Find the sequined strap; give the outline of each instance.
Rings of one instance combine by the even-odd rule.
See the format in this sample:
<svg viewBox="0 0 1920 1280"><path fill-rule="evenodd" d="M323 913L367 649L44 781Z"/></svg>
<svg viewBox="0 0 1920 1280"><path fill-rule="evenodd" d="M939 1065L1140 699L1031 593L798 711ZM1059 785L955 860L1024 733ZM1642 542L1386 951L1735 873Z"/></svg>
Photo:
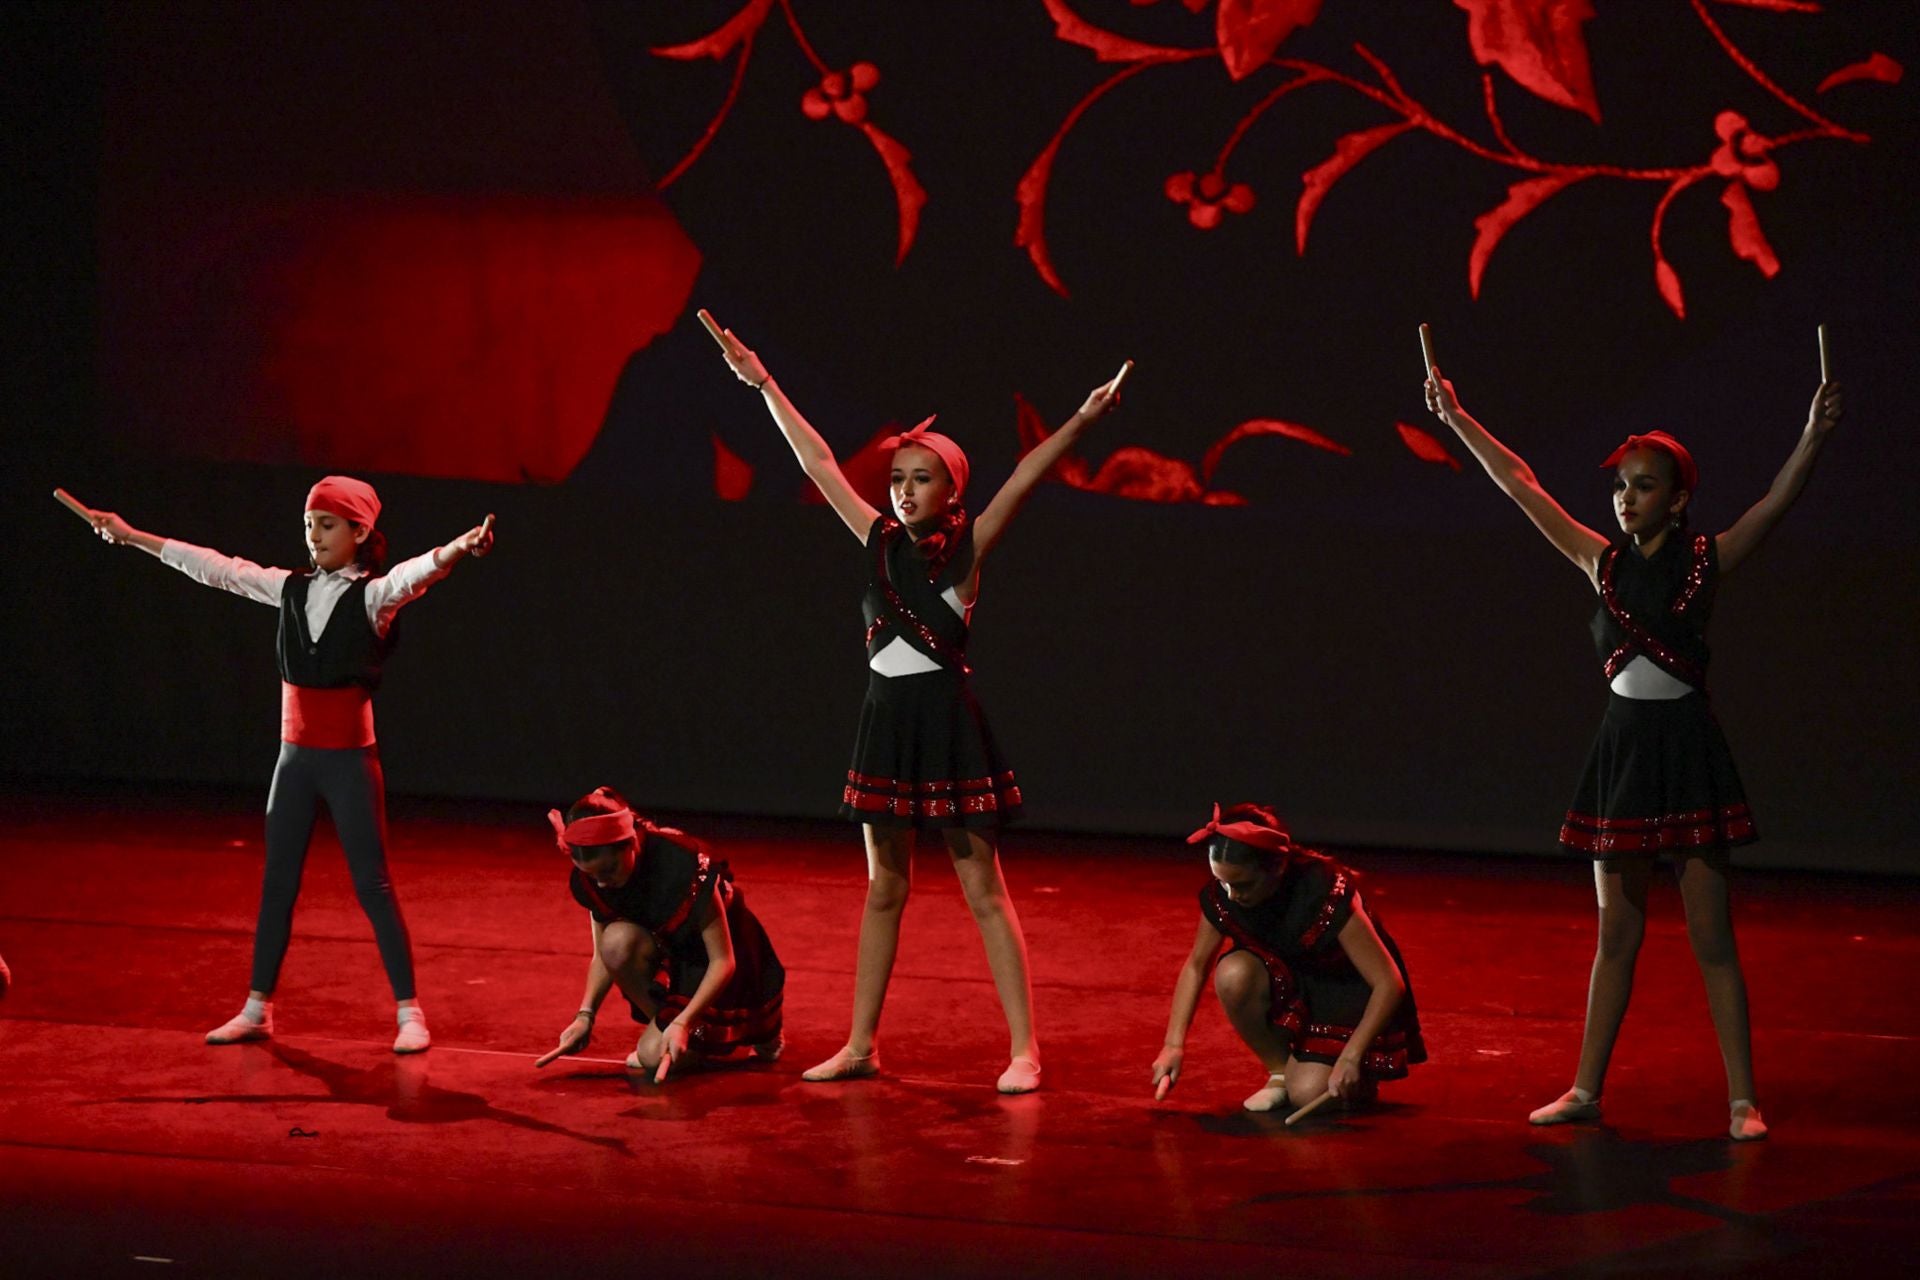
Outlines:
<svg viewBox="0 0 1920 1280"><path fill-rule="evenodd" d="M1312 950L1318 945L1331 926L1341 907L1348 901L1353 891L1352 877L1343 868L1334 871L1331 885L1315 919L1300 936L1300 944L1303 949Z"/></svg>
<svg viewBox="0 0 1920 1280"><path fill-rule="evenodd" d="M656 932L663 942L669 938L685 924L701 894L711 882L712 869L708 855L703 851L695 849L696 865L686 893L674 911Z"/></svg>
<svg viewBox="0 0 1920 1280"><path fill-rule="evenodd" d="M1251 954L1265 966L1276 989L1277 1005L1281 1000L1290 1001L1298 997L1297 983L1287 961L1250 931L1231 911L1224 889L1216 881L1202 889L1200 899L1203 912L1217 929L1234 943L1235 947Z"/></svg>
<svg viewBox="0 0 1920 1280"><path fill-rule="evenodd" d="M1671 612L1677 617L1683 617L1696 601L1711 569L1711 539L1705 534L1699 534L1694 537L1692 545L1692 557L1687 577L1682 588L1671 606Z"/></svg>
<svg viewBox="0 0 1920 1280"><path fill-rule="evenodd" d="M870 539L874 555L873 582L881 597L883 611L865 633L869 649L876 635L888 626L919 639L929 655L942 664L966 674L972 672L963 650L945 640L913 611L895 587L888 563L888 548L895 531L904 529L897 521L884 520Z"/></svg>
<svg viewBox="0 0 1920 1280"><path fill-rule="evenodd" d="M1628 611L1618 598L1615 579L1616 569L1620 556L1627 553L1623 544L1616 544L1603 556L1600 572L1600 593L1604 607L1629 641L1618 646L1602 665L1609 681L1633 658L1635 649L1673 676L1697 688L1705 686L1705 672L1701 666L1683 656L1662 641Z"/></svg>

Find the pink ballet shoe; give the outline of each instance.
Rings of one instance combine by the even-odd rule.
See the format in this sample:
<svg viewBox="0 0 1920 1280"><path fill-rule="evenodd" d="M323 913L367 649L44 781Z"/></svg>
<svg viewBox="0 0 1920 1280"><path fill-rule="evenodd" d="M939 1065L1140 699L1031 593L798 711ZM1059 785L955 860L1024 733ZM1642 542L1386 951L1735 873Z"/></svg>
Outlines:
<svg viewBox="0 0 1920 1280"><path fill-rule="evenodd" d="M874 1076L881 1070L876 1048L865 1055L854 1055L849 1048L843 1047L840 1051L827 1060L802 1073L801 1080L811 1082L834 1082Z"/></svg>
<svg viewBox="0 0 1920 1280"><path fill-rule="evenodd" d="M1041 1066L1036 1059L1023 1055L1012 1059L1009 1065L996 1082L998 1093L1011 1095L1028 1093L1038 1090L1041 1084Z"/></svg>
<svg viewBox="0 0 1920 1280"><path fill-rule="evenodd" d="M1740 1100L1732 1103L1729 1133L1732 1140L1739 1142L1763 1140L1768 1135L1768 1127L1763 1120L1757 1104L1747 1100Z"/></svg>
<svg viewBox="0 0 1920 1280"><path fill-rule="evenodd" d="M1553 1102L1530 1113L1529 1122L1534 1125L1552 1125L1568 1123L1588 1123L1598 1121L1601 1117L1601 1109L1598 1097L1583 1101L1572 1089Z"/></svg>

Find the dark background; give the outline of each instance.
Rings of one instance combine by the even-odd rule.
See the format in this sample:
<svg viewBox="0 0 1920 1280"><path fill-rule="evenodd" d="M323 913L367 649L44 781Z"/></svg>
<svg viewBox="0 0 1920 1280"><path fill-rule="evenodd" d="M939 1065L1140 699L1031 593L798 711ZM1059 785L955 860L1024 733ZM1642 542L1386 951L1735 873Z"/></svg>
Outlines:
<svg viewBox="0 0 1920 1280"><path fill-rule="evenodd" d="M1074 105L1119 67L1057 38L1043 3L793 2L809 43L829 65L877 64L871 120L907 148L928 200L903 261L888 173L858 130L799 110L818 78L775 4L712 146L663 193L654 190L719 110L735 63L649 54L717 28L739 4L12 6L5 15L8 169L3 770L16 778L265 784L277 718L271 613L98 542L45 496L55 483L148 529L270 563L298 563L300 501L318 473L351 469L378 484L395 553L418 552L497 511L501 545L410 608L380 701L381 748L395 792L559 803L604 780L659 808L821 816L832 812L861 690L858 547L806 487L754 395L734 383L691 316L704 304L749 341L841 453L930 412L973 453L977 509L1017 459L1016 394L1058 423L1126 356L1140 362L1121 411L1085 439L1089 463L1126 444L1191 462L1242 420L1282 418L1343 442L1351 457L1272 437L1235 444L1214 480L1246 506L1157 505L1043 485L991 564L974 628L979 690L1043 828L1184 833L1215 799L1267 798L1314 840L1468 850L1548 852L1605 694L1586 632L1592 592L1481 475L1416 459L1394 424L1426 425L1414 325L1429 320L1465 403L1528 460L1577 518L1610 529L1601 457L1627 432L1665 426L1691 443L1704 473L1695 525L1719 530L1759 496L1793 445L1817 381L1813 327L1829 324L1848 411L1809 488L1762 554L1725 584L1715 621L1714 697L1767 835L1751 862L1914 871L1915 741L1915 114L1910 83L1814 87L1874 51L1913 61L1906 6L1834 2L1817 15L1706 7L1772 80L1871 142L1805 141L1776 151L1781 184L1752 198L1782 270L1770 280L1730 251L1721 178L1674 200L1662 242L1687 291L1684 320L1656 292L1647 231L1660 184L1592 178L1557 194L1505 236L1472 298L1466 269L1475 223L1523 174L1416 131L1387 144L1332 188L1298 254L1293 213L1303 174L1389 112L1337 85L1288 95L1250 130L1226 169L1258 202L1203 232L1161 190L1169 174L1205 170L1238 121L1287 75L1271 66L1235 84L1215 57L1149 69L1095 102L1062 144L1046 208L1050 250L1071 296L1048 289L1015 241L1015 185ZM1494 72L1513 141L1547 160L1653 167L1703 163L1724 109L1773 138L1807 124L1739 70L1687 5L1608 3L1585 28L1601 121L1547 103ZM1279 51L1365 78L1360 40L1441 120L1490 141L1465 13L1449 3L1331 1ZM1137 38L1207 47L1213 10L1081 0L1086 19ZM735 459L739 501L717 497L716 439Z"/></svg>

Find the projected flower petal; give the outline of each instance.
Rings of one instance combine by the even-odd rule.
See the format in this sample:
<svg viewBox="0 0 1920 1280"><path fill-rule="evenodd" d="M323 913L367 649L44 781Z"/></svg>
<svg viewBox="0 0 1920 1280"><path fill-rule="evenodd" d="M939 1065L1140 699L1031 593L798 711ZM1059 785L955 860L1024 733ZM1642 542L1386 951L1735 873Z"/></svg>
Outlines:
<svg viewBox="0 0 1920 1280"><path fill-rule="evenodd" d="M1396 428L1405 446L1419 459L1432 464L1446 466L1457 472L1461 470L1461 463L1455 459L1437 438L1423 429L1404 423L1396 423Z"/></svg>
<svg viewBox="0 0 1920 1280"><path fill-rule="evenodd" d="M1454 0L1469 16L1469 37L1474 54L1482 65L1498 65L1521 85L1548 102L1584 113L1598 123L1601 115L1593 84L1582 26L1594 16L1590 0Z"/></svg>
<svg viewBox="0 0 1920 1280"><path fill-rule="evenodd" d="M1484 270L1492 252L1507 231L1551 196L1585 175L1575 171L1522 181L1511 186L1506 201L1474 220L1477 236L1470 254L1469 269L1470 293L1477 299Z"/></svg>
<svg viewBox="0 0 1920 1280"><path fill-rule="evenodd" d="M1216 16L1216 37L1223 61L1232 79L1241 80L1264 66L1276 49L1294 30L1311 22L1318 13L1321 0L1219 0Z"/></svg>

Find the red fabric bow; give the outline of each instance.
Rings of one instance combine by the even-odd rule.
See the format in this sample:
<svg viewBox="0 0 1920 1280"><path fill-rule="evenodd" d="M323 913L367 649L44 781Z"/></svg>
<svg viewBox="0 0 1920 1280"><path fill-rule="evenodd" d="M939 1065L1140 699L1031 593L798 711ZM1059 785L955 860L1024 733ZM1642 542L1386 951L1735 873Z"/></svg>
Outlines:
<svg viewBox="0 0 1920 1280"><path fill-rule="evenodd" d="M1626 454L1635 449L1645 448L1664 452L1674 459L1678 469L1679 487L1691 494L1697 491L1699 476L1697 465L1689 451L1676 439L1666 432L1658 430L1644 434L1632 434L1603 461L1602 467L1609 469L1618 467Z"/></svg>
<svg viewBox="0 0 1920 1280"><path fill-rule="evenodd" d="M910 430L887 438L881 442L881 449L892 450L907 446L918 446L934 452L945 464L953 483L956 497L964 493L970 471L970 464L964 451L956 442L946 435L928 430L938 415L931 415Z"/></svg>
<svg viewBox="0 0 1920 1280"><path fill-rule="evenodd" d="M1291 840L1287 832L1244 820L1222 824L1220 806L1215 802L1211 821L1188 836L1187 843L1194 844L1203 842L1217 834L1246 845L1273 852L1284 852L1291 848Z"/></svg>

